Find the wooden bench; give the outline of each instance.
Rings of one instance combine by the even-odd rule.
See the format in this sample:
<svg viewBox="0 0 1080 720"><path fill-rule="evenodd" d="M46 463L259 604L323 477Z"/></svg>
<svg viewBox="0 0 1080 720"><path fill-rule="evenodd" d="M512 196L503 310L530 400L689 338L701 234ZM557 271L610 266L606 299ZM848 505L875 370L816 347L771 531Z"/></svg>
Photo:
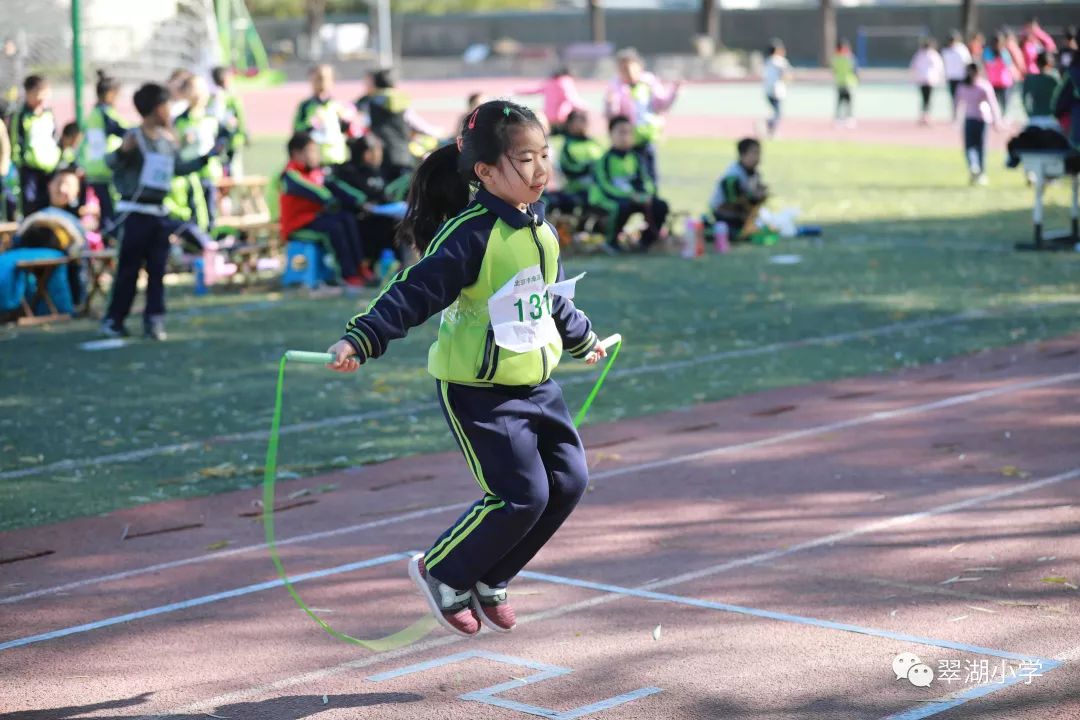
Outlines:
<svg viewBox="0 0 1080 720"><path fill-rule="evenodd" d="M70 314L60 312L53 301L48 292L48 285L51 278L59 268L65 268L72 260L68 257L22 261L16 263L16 268L31 274L36 278L36 289L33 298L28 302L24 295L21 299L22 314L17 320L17 325L36 325L71 319ZM35 315L34 310L40 302L44 302L49 311L48 315Z"/></svg>
<svg viewBox="0 0 1080 720"><path fill-rule="evenodd" d="M269 179L263 176L247 176L238 178L227 177L220 179L217 183L219 206L226 205L231 205L227 213L229 217L261 216L269 219L270 212L266 197L269 186Z"/></svg>
<svg viewBox="0 0 1080 720"><path fill-rule="evenodd" d="M266 197L270 182L266 177L253 175L237 178L222 178L217 185L221 200L227 199L226 204L230 205L229 213L216 218L216 228L229 229L236 231L238 244L221 248L238 267L238 274L245 284L251 281L259 269L260 263L265 267L271 261L276 261L280 267L282 252L282 244L280 240L279 224L272 220Z"/></svg>
<svg viewBox="0 0 1080 720"><path fill-rule="evenodd" d="M79 315L86 317L91 316L92 304L95 297L100 294L104 296L105 292L101 284L102 275L114 269L118 253L114 248L95 251L84 251L79 257L86 262L88 279L88 284L83 302L79 308Z"/></svg>
<svg viewBox="0 0 1080 720"><path fill-rule="evenodd" d="M19 226L18 223L10 222L0 222L0 252L1 252L10 248L16 232Z"/></svg>

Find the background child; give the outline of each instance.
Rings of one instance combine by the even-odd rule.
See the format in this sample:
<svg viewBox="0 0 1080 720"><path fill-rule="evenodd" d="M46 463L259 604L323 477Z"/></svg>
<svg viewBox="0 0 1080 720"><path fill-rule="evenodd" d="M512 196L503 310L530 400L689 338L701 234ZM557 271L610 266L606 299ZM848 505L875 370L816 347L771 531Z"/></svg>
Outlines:
<svg viewBox="0 0 1080 720"><path fill-rule="evenodd" d="M106 162L107 154L117 151L128 128L117 112L115 106L120 87L120 82L99 69L96 87L97 103L91 110L87 117L86 141L83 146L82 165L88 182L98 200L100 212L100 224L102 235L109 236L114 232L115 212L114 207L115 201L111 170Z"/></svg>
<svg viewBox="0 0 1080 720"><path fill-rule="evenodd" d="M642 157L634 151L634 132L629 117L617 116L608 123L612 146L594 165L594 181L589 190L589 205L606 213L606 248L609 253L620 253L619 235L631 215L637 212L644 213L647 225L640 238L639 250L646 251L658 239L668 213L668 204L657 196L655 184Z"/></svg>
<svg viewBox="0 0 1080 720"><path fill-rule="evenodd" d="M585 105L579 94L573 76L566 67L558 69L548 78L539 84L515 90L514 95L543 95L543 111L551 134L562 134L570 114L576 110L583 110Z"/></svg>
<svg viewBox="0 0 1080 720"><path fill-rule="evenodd" d="M1052 59L1046 52L1042 52L1036 58L1034 64L1034 71L1025 76L1022 86L1022 98L1024 107L1029 119L1029 124L1053 127L1058 125L1054 115L1054 95L1060 82L1059 78L1052 68Z"/></svg>
<svg viewBox="0 0 1080 720"><path fill-rule="evenodd" d="M376 277L377 262L386 250L393 251L397 261L401 259L394 246L394 233L398 222L395 218L373 212L374 207L391 201L386 192L386 181L382 173L384 165L382 144L378 137L369 134L349 140L350 162L335 167L328 186L335 195L347 194L351 196L351 205L360 207L358 222L359 236L363 246L361 276L366 282L378 280L385 282L388 278Z"/></svg>
<svg viewBox="0 0 1080 720"><path fill-rule="evenodd" d="M791 78L791 67L786 57L786 49L781 40L774 39L767 49L767 55L763 69L762 81L766 99L771 109L771 114L766 123L767 132L771 138L777 131L782 113L782 104L787 92L787 85Z"/></svg>
<svg viewBox="0 0 1080 720"><path fill-rule="evenodd" d="M106 157L114 173L114 182L120 198L116 208L120 216L117 231L120 248L109 306L102 324L102 333L108 337L123 337L129 334L123 325L133 303L140 269L145 263L147 274L146 303L144 311L144 335L149 339L162 340L166 339L165 324L164 276L170 248L170 237L184 231L197 238L204 248L211 249L217 246L200 229L169 217L164 202L171 190L174 179L197 171L209 161L210 154L184 161L179 158L179 147L173 134L169 90L162 85L151 83L138 88L134 96L134 104L143 120L140 126L129 131L118 149Z"/></svg>
<svg viewBox="0 0 1080 720"><path fill-rule="evenodd" d="M71 169L76 169L79 164L78 151L83 139L83 134L78 124L74 122L69 122L62 127L59 140L60 159L56 168Z"/></svg>
<svg viewBox="0 0 1080 720"><path fill-rule="evenodd" d="M440 624L461 636L476 635L482 623L501 633L513 628L517 619L507 599L507 585L555 533L582 497L589 480L585 452L558 385L550 377L564 350L591 363L604 356L588 318L552 286L563 279L558 240L537 202L550 175L547 141L539 121L527 108L501 100L482 104L464 126L461 142L437 149L417 168L401 237L424 255L418 263L400 272L368 309L348 322L345 336L328 350L336 358L330 368L348 373L386 352L388 344L441 311L439 334L429 353L428 371L434 376L444 415L484 495L423 554L413 556L408 570ZM469 201L471 184L480 185L473 201Z"/></svg>
<svg viewBox="0 0 1080 720"><path fill-rule="evenodd" d="M12 156L10 138L7 123L8 118L6 101L0 99L0 221L13 221L16 215L18 199L17 194L18 183L17 171L12 162Z"/></svg>
<svg viewBox="0 0 1080 720"><path fill-rule="evenodd" d="M947 82L953 110L953 121L957 120L955 113L956 90L959 84L964 81L966 75L967 67L972 61L971 53L963 41L961 33L957 30L952 30L949 43L941 52L945 78Z"/></svg>
<svg viewBox="0 0 1080 720"><path fill-rule="evenodd" d="M572 213L587 206L589 188L593 181L593 168L604 152L602 144L588 136L588 114L583 110L574 110L566 117L564 141L558 160L559 168L565 178L565 184L559 192L551 194L548 206L565 213Z"/></svg>
<svg viewBox="0 0 1080 720"><path fill-rule="evenodd" d="M228 134L221 125L217 117L209 111L210 94L206 81L201 77L192 75L181 85L181 92L187 103L187 108L175 120L175 128L180 144L180 159L190 161L209 154L220 140L224 141L223 147L228 147ZM200 227L208 233L212 233L215 226L217 213L217 182L225 175L219 157L210 157L207 163L188 178L189 184L188 202Z"/></svg>
<svg viewBox="0 0 1080 720"><path fill-rule="evenodd" d="M49 248L61 251L71 257L78 257L87 243L85 231L80 221L81 208L79 199L80 189L80 180L73 168L61 168L55 172L48 184L49 206L24 218L19 227L13 243L15 247ZM69 263L66 268L72 301L77 305L82 301L83 285L80 266L76 263Z"/></svg>
<svg viewBox="0 0 1080 720"><path fill-rule="evenodd" d="M228 139L227 149L222 159L223 170L231 177L239 177L243 175L242 150L250 144L248 134L243 106L239 98L232 90L234 72L231 68L219 66L212 69L211 76L215 86L212 91L208 109L218 120Z"/></svg>
<svg viewBox="0 0 1080 720"><path fill-rule="evenodd" d="M395 87L395 80L390 69L382 69L369 73L367 94L359 99L356 104L357 110L367 113L369 120L369 130L382 142L383 162L382 175L389 181L411 172L415 165L415 159L410 149L410 140L415 132L437 138L443 132L430 126L410 108L411 101L407 95Z"/></svg>
<svg viewBox="0 0 1080 720"><path fill-rule="evenodd" d="M616 54L618 74L609 87L605 99L605 115L609 120L618 116L628 117L633 127L634 150L642 156L650 177L657 180L658 172L655 143L659 140L663 125L663 114L675 103L682 84L678 81L669 86L663 83L651 73L646 72L643 60L635 48L625 48Z"/></svg>
<svg viewBox="0 0 1080 720"><path fill-rule="evenodd" d="M322 165L331 165L343 163L348 159L346 136L351 124L345 110L332 96L335 81L333 67L325 63L313 67L310 74L312 96L301 103L297 110L294 121L294 133L306 132L319 146Z"/></svg>
<svg viewBox="0 0 1080 720"><path fill-rule="evenodd" d="M858 81L855 61L850 44L846 39L842 39L837 45L837 49L832 59L832 67L837 90L837 99L834 119L837 123L844 122L850 127L854 124L852 105L852 93Z"/></svg>
<svg viewBox="0 0 1080 720"><path fill-rule="evenodd" d="M1002 117L994 89L986 79L981 77L979 67L973 63L968 66L965 81L958 86L956 103L958 114L962 112L964 119L964 147L972 184L986 185L988 181L985 174L986 128L988 124L999 125Z"/></svg>
<svg viewBox="0 0 1080 720"><path fill-rule="evenodd" d="M296 133L289 140L287 146L289 161L281 176L280 213L281 234L286 240L295 239L311 242L328 242L334 251L344 284L350 293L363 286L360 267L363 254L355 216L341 209L340 201L327 186L325 173L320 165L322 157L319 145L307 133Z"/></svg>
<svg viewBox="0 0 1080 720"><path fill-rule="evenodd" d="M753 138L743 138L736 143L738 158L725 172L718 182L710 201L710 221L727 223L731 240L746 240L756 230L756 215L767 199L768 193L758 171L761 158L761 143Z"/></svg>
<svg viewBox="0 0 1080 720"><path fill-rule="evenodd" d="M18 171L22 212L24 216L43 208L48 205L48 180L60 161L61 151L56 139L56 123L52 110L48 107L51 91L48 81L40 75L29 75L24 81L24 102L14 119L11 132L13 162Z"/></svg>
<svg viewBox="0 0 1080 720"><path fill-rule="evenodd" d="M944 77L944 64L932 38L923 38L910 64L910 70L914 81L920 92L920 109L919 124L927 125L930 121L933 91L936 86L941 84Z"/></svg>
<svg viewBox="0 0 1080 720"><path fill-rule="evenodd" d="M1004 33L997 33L990 41L983 54L982 60L987 78L995 93L997 104L1000 108L1002 115L1007 113L1009 93L1015 82L1013 62L1011 56L1005 47L1006 39Z"/></svg>

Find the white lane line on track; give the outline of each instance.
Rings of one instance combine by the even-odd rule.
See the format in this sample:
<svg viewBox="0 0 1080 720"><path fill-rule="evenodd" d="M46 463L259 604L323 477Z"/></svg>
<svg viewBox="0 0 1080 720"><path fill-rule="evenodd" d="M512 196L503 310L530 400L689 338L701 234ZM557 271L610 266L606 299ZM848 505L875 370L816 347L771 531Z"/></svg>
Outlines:
<svg viewBox="0 0 1080 720"><path fill-rule="evenodd" d="M717 456L781 444L863 425L895 419L974 402L988 398L1080 380L1080 372L1052 376L1037 380L1006 384L980 391L953 396L926 403L873 413L846 420L814 426L761 439L613 469L591 474L594 481L662 468ZM265 548L264 542L223 551L81 580L1 598L0 605L9 604L92 585L193 564L212 561ZM369 522L278 540L279 546L311 541L394 524L446 511L461 510L471 505L470 501L416 511Z"/></svg>
<svg viewBox="0 0 1080 720"><path fill-rule="evenodd" d="M861 526L851 530L822 537L782 549L724 562L702 569L651 582L631 589L647 592L722 573L736 568L767 562L808 549L832 544L850 538L980 505L1063 482L1080 477L1080 467L1068 471L998 491ZM143 716L141 720L210 711L225 704L246 700L297 685L316 683L328 677L467 640L458 636L443 636L393 651L308 672L246 689L224 694L167 712ZM606 593L596 597L518 618L518 623L523 624L556 618L616 601L628 596ZM1080 654L1080 647L1053 658L1059 661L1068 661Z"/></svg>
<svg viewBox="0 0 1080 720"><path fill-rule="evenodd" d="M719 361L767 355L786 350L817 346L965 322L1006 316L1006 314L974 310L943 317L895 323L877 327L781 342L749 348L725 351L662 363L612 370L610 378L631 377L686 368ZM132 462L161 455L182 453L197 450L207 445L222 445L268 438L268 430L253 430L196 440L80 459L69 458L38 466L0 471L0 480L16 479L57 471L67 471L99 466ZM432 411L438 408L438 403L424 403L407 407L338 416L283 426L280 430L281 436L386 418L405 416ZM559 380L563 386L593 382L593 375L579 376ZM1028 312L1071 303L1045 303L1026 306L1014 310L1018 312Z"/></svg>

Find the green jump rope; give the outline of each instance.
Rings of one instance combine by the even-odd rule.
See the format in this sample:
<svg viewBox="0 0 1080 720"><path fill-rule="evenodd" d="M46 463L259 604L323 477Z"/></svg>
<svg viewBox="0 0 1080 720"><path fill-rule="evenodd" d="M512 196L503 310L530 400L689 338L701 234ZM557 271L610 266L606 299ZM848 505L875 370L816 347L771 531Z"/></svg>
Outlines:
<svg viewBox="0 0 1080 720"><path fill-rule="evenodd" d="M285 370L289 361L302 364L325 365L332 363L334 359L330 353L290 350L285 352L280 361L275 397L275 402L265 464L263 490L263 522L266 542L270 555L285 588L299 607L332 637L361 646L374 652L385 652L413 643L427 634L438 625L433 617L426 615L404 629L381 638L365 640L337 631L314 612L301 597L290 580L275 544L274 515L276 475ZM611 350L603 369L574 419L574 427L580 427L602 386L622 346L622 335L614 334L599 343L607 350Z"/></svg>

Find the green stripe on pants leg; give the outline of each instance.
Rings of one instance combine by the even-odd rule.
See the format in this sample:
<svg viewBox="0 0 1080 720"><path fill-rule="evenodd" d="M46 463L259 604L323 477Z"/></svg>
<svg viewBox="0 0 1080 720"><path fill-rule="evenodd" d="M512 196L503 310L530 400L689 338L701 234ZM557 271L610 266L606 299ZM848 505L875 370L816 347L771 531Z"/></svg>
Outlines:
<svg viewBox="0 0 1080 720"><path fill-rule="evenodd" d="M481 465L460 423L455 416L451 407L448 392L449 383L439 380L438 385L447 415L450 420L451 426L477 482L486 494L493 494L485 481Z"/></svg>
<svg viewBox="0 0 1080 720"><path fill-rule="evenodd" d="M485 507L470 525L466 527L462 533L438 553L429 559L425 556L425 566L429 570L439 563L451 551L480 524L486 515L493 511L501 508L505 506L505 502L500 500L496 503Z"/></svg>
<svg viewBox="0 0 1080 720"><path fill-rule="evenodd" d="M476 502L472 507L450 531L445 537L425 553L425 557L433 557L444 549L447 544L455 540L485 507L492 505L499 501L499 497L492 495L486 495L484 498Z"/></svg>

